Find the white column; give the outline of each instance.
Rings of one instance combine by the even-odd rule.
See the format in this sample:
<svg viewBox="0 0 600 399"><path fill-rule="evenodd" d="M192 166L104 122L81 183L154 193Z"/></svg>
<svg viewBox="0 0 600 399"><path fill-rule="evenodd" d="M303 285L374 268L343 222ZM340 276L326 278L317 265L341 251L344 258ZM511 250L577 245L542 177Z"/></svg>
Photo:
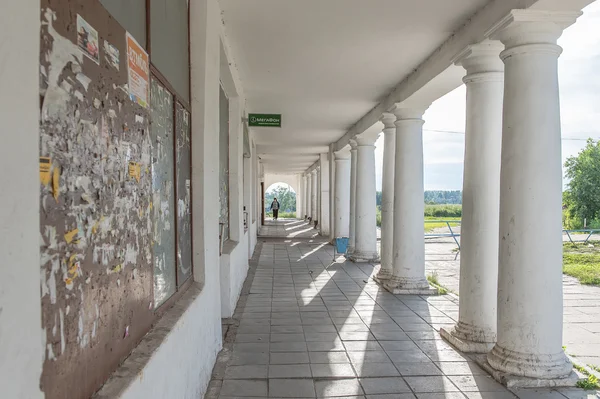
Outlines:
<svg viewBox="0 0 600 399"><path fill-rule="evenodd" d="M492 38L501 40L507 48L500 54L505 66L500 194L499 265L498 298L498 331L497 344L488 355L488 362L494 369L511 374L542 379L555 379L572 375L572 366L562 349L563 309L562 282L562 185L560 113L557 62L562 50L556 43L564 28L574 22L578 14L522 10L514 10L498 24Z"/></svg>
<svg viewBox="0 0 600 399"><path fill-rule="evenodd" d="M318 167L316 177L317 175L317 189L316 193L317 193L316 199L317 205L316 210L317 208L316 219L318 222L318 227L320 231L322 220L322 188L321 167Z"/></svg>
<svg viewBox="0 0 600 399"><path fill-rule="evenodd" d="M296 194L296 219L301 219L302 217L302 198L303 184L303 180L302 175L298 175L297 177L298 191Z"/></svg>
<svg viewBox="0 0 600 399"><path fill-rule="evenodd" d="M376 214L375 149L374 144L379 134L375 135L356 136L357 148L356 185L355 212L355 237L354 250L351 256L351 260L355 262L376 262L379 258L377 247Z"/></svg>
<svg viewBox="0 0 600 399"><path fill-rule="evenodd" d="M488 352L496 341L497 306L499 205L500 195L500 165L502 133L503 64L499 57L500 52L503 48L502 43L495 41L488 41L469 47L456 63L465 67L467 74L463 79L466 86L466 123L461 234L461 242L459 318L457 325L451 330L441 329L440 334L463 352Z"/></svg>
<svg viewBox="0 0 600 399"><path fill-rule="evenodd" d="M303 186L302 193L302 211L300 217L302 219L304 219L307 214L307 189L308 191L307 182L307 177L304 173L302 176L302 188Z"/></svg>
<svg viewBox="0 0 600 399"><path fill-rule="evenodd" d="M332 242L335 237L335 177L335 156L333 150L335 145L333 142L329 147L328 159L329 161L329 182L330 186L329 201L329 241Z"/></svg>
<svg viewBox="0 0 600 399"><path fill-rule="evenodd" d="M328 153L324 153L320 155L321 162L320 173L320 192L321 196L320 201L320 214L319 218L320 234L325 237L329 238L330 226L330 199L329 164Z"/></svg>
<svg viewBox="0 0 600 399"><path fill-rule="evenodd" d="M375 280L381 283L387 280L392 276L393 264L393 219L394 185L395 144L395 121L396 117L391 113L385 113L381 120L384 125L384 147L382 177L382 193L381 216L381 261L380 269L374 277Z"/></svg>
<svg viewBox="0 0 600 399"><path fill-rule="evenodd" d="M334 214L335 218L334 228L335 232L335 238L340 237L348 237L350 230L350 193L351 167L350 152L345 150L335 153L335 210Z"/></svg>
<svg viewBox="0 0 600 399"><path fill-rule="evenodd" d="M306 209L307 219L313 218L312 217L312 175L309 171L306 176L307 177L306 196Z"/></svg>
<svg viewBox="0 0 600 399"><path fill-rule="evenodd" d="M424 200L422 127L424 122L422 116L426 108L401 108L397 107L393 110L396 117L396 137L394 187L394 216L393 229L394 233L393 254L393 276L383 285L392 292L399 294L427 294L436 293L429 286L425 276L424 249Z"/></svg>
<svg viewBox="0 0 600 399"><path fill-rule="evenodd" d="M314 221L317 220L317 192L318 188L317 181L318 181L317 174L317 170L313 169L311 173L311 185L312 183L311 192L311 216L312 220L311 220L313 227L314 225Z"/></svg>
<svg viewBox="0 0 600 399"><path fill-rule="evenodd" d="M357 144L355 140L349 140L351 148L350 152L351 154L351 169L350 192L350 219L349 242L348 254L354 253L355 243L356 219L356 186L357 148Z"/></svg>

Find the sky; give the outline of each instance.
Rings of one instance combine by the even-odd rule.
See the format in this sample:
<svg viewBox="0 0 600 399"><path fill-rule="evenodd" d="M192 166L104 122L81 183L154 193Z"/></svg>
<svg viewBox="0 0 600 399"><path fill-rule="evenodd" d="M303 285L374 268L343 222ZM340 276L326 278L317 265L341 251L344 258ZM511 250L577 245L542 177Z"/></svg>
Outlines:
<svg viewBox="0 0 600 399"><path fill-rule="evenodd" d="M559 59L559 76L561 115L563 164L567 157L574 156L583 148L588 137L600 139L600 0L584 9L584 13L575 24L565 30L558 43L564 50ZM424 115L423 139L424 161L424 182L425 190L462 190L466 93L464 84L433 103ZM376 143L376 176L377 190L381 190L381 177L383 153L383 133Z"/></svg>

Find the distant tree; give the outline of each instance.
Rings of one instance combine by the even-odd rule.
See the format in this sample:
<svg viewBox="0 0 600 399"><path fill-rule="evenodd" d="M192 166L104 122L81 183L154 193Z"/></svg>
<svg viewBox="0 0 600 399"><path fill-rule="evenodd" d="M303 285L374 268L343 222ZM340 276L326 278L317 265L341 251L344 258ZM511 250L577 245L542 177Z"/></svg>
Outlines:
<svg viewBox="0 0 600 399"><path fill-rule="evenodd" d="M459 190L444 191L442 190L432 190L424 192L424 200L425 204L433 205L440 204L462 204L462 192ZM376 205L380 208L382 200L382 195L381 191L376 191Z"/></svg>
<svg viewBox="0 0 600 399"><path fill-rule="evenodd" d="M583 149L577 156L570 157L565 161L566 176L569 180L566 191L563 195L563 206L566 210L570 218L575 218L581 221L585 218L590 221L600 217L600 142L595 142L591 139L588 139L586 145Z"/></svg>
<svg viewBox="0 0 600 399"><path fill-rule="evenodd" d="M265 193L265 206L267 211L269 211L272 202L276 197L280 205L280 212L296 212L296 193L292 191L289 186L281 186L281 185L273 188Z"/></svg>

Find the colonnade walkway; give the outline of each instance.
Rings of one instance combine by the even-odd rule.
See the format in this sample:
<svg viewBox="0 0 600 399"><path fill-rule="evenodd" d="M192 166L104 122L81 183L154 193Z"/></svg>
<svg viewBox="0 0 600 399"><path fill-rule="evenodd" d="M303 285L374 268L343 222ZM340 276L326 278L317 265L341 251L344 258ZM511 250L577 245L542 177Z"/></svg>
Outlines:
<svg viewBox="0 0 600 399"><path fill-rule="evenodd" d="M327 397L397 399L420 398L579 398L596 397L594 393L571 389L509 391L490 377L467 356L460 353L440 338L438 331L441 326L452 326L458 318L458 302L451 296L426 297L407 295L393 295L383 290L370 279L374 265L348 262L342 256L333 264L333 247L321 239L260 238L233 320L229 320L224 345L214 368L212 380L205 399L260 398L316 398Z"/></svg>

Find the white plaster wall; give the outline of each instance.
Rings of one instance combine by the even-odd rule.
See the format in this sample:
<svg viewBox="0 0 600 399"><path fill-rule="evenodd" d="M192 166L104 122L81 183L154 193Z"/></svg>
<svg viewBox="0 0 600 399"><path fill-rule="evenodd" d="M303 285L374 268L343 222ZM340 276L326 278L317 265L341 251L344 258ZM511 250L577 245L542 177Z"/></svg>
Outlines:
<svg viewBox="0 0 600 399"><path fill-rule="evenodd" d="M0 130L3 143L0 147L0 168L4 171L0 176L0 186L2 190L0 197L0 385L2 398L43 398L38 385L42 368L44 346L42 342L41 319L39 241L39 176L38 171L39 141L39 89L38 84L39 60L40 4L37 0L8 0L2 2L2 9L11 11L0 13L0 118L2 125Z"/></svg>
<svg viewBox="0 0 600 399"><path fill-rule="evenodd" d="M244 234L241 242L229 242L229 247L227 253L223 253L221 257L220 276L221 274L221 317L226 318L231 317L234 312L240 295L241 289L247 275L249 265L247 253L249 234Z"/></svg>

